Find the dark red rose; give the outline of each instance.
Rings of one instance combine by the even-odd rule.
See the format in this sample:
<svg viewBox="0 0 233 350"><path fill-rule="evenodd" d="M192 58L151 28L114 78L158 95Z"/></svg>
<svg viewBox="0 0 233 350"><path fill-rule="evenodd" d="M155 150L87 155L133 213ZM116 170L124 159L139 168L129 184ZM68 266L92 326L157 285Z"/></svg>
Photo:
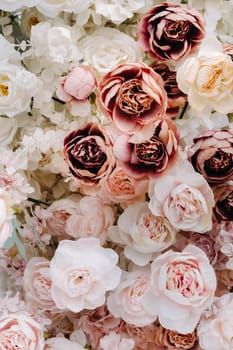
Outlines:
<svg viewBox="0 0 233 350"><path fill-rule="evenodd" d="M190 153L190 159L194 169L203 175L209 183L216 184L222 183L229 180L233 178L233 131L229 130L221 130L219 131L208 131L202 134L194 139L194 144L191 148Z"/></svg>
<svg viewBox="0 0 233 350"><path fill-rule="evenodd" d="M204 22L199 12L193 8L185 8L179 5L163 2L153 7L141 20L139 24L138 35L138 39L142 49L146 52L153 58L161 60L168 60L179 61L189 54L196 50L205 34L204 26Z"/></svg>
<svg viewBox="0 0 233 350"><path fill-rule="evenodd" d="M67 161L71 174L82 182L88 184L97 184L103 177L111 172L115 164L115 159L112 150L112 144L110 139L103 127L97 124L89 123L66 136L64 143L64 150L65 160Z"/></svg>
<svg viewBox="0 0 233 350"><path fill-rule="evenodd" d="M214 212L216 217L219 221L233 221L233 184L222 184L224 185L215 186L213 189L215 199L216 203L214 208Z"/></svg>

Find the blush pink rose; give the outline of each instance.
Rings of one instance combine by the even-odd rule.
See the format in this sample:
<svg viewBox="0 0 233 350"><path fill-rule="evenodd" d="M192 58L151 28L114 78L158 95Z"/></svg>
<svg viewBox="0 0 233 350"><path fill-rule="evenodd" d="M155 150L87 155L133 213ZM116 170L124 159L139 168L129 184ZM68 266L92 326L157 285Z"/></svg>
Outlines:
<svg viewBox="0 0 233 350"><path fill-rule="evenodd" d="M119 283L121 272L120 268L116 265L118 261L118 254L113 250L109 248L101 248L99 239L93 238L81 238L76 241L66 240L60 241L50 264L50 274L52 282L52 287L51 292L56 306L60 309L78 312L84 309L93 309L104 304L106 292L115 289Z"/></svg>
<svg viewBox="0 0 233 350"><path fill-rule="evenodd" d="M167 105L167 95L165 90L164 90L162 78L148 66L143 63L126 63L118 66L103 77L99 85L97 97L97 105L100 111L112 121L119 130L130 133L140 133L152 136L153 132L153 126L154 122L164 116Z"/></svg>
<svg viewBox="0 0 233 350"><path fill-rule="evenodd" d="M12 349L35 350L44 350L44 337L42 327L34 319L27 315L22 313L15 313L0 317L0 349Z"/></svg>
<svg viewBox="0 0 233 350"><path fill-rule="evenodd" d="M132 350L134 349L135 341L132 339L127 338L123 338L120 334L114 333L109 333L111 334L107 335L100 339L100 348L103 350Z"/></svg>
<svg viewBox="0 0 233 350"><path fill-rule="evenodd" d="M193 332L203 312L212 304L214 295L216 288L216 279L215 272L204 252L200 249L193 245L189 245L181 252L167 251L154 260L151 266L151 289L154 296L153 303L150 302L150 307L154 309L158 314L158 318L161 325L166 328L184 334Z"/></svg>
<svg viewBox="0 0 233 350"><path fill-rule="evenodd" d="M63 78L61 83L57 89L56 94L58 98L62 101L66 102L70 113L74 116L78 116L82 117L87 116L90 112L90 104L88 98L91 94L96 86L97 82L94 72L87 66L81 65L73 68L68 74L68 75Z"/></svg>
<svg viewBox="0 0 233 350"><path fill-rule="evenodd" d="M84 347L77 343L62 337L54 337L46 340L44 350L84 350Z"/></svg>
<svg viewBox="0 0 233 350"><path fill-rule="evenodd" d="M180 161L171 171L164 176L150 183L149 188L149 192L150 198L149 207L154 215L165 216L175 228L186 231L192 231L202 233L209 231L212 227L212 212L214 204L214 198L212 190L203 176L196 172L194 170L188 161Z"/></svg>
<svg viewBox="0 0 233 350"><path fill-rule="evenodd" d="M25 294L25 298L28 306L34 311L39 309L43 311L57 311L57 309L51 295L51 288L50 267L50 263L47 259L40 257L33 257L27 264L24 272L23 283Z"/></svg>
<svg viewBox="0 0 233 350"><path fill-rule="evenodd" d="M186 8L178 4L174 4L165 2L161 2L161 3L151 8L145 16L140 20L138 31L138 39L142 49L148 53L153 58L161 60L168 60L179 61L197 49L204 37L205 32L204 27L204 21L200 13L195 8Z"/></svg>

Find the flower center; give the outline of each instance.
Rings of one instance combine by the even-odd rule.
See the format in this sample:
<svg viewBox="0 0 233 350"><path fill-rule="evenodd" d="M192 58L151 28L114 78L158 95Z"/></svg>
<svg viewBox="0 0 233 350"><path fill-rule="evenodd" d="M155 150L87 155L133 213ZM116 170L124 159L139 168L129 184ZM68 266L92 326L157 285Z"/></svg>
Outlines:
<svg viewBox="0 0 233 350"><path fill-rule="evenodd" d="M216 204L218 208L223 214L227 215L227 217L231 220L233 220L233 190L224 200L220 201L219 200Z"/></svg>
<svg viewBox="0 0 233 350"><path fill-rule="evenodd" d="M224 172L232 171L233 167L233 163L232 154L228 153L225 152L219 149L220 150L217 150L215 154L207 160L205 161L204 165L204 169L207 175L211 176L220 174Z"/></svg>
<svg viewBox="0 0 233 350"><path fill-rule="evenodd" d="M189 26L190 28L189 22L181 20L176 21L172 21L168 20L164 28L164 34L166 38L172 41L181 41L185 40L187 33L189 30Z"/></svg>
<svg viewBox="0 0 233 350"><path fill-rule="evenodd" d="M175 346L175 348L179 347L181 349L191 349L194 345L196 341L197 338L195 332L186 334L179 334L178 332L170 330L168 330L168 338L171 345Z"/></svg>
<svg viewBox="0 0 233 350"><path fill-rule="evenodd" d="M133 194L134 192L134 184L132 179L130 179L124 171L120 169L114 173L111 174L108 180L110 187L112 192L118 194Z"/></svg>
<svg viewBox="0 0 233 350"><path fill-rule="evenodd" d="M165 167L168 161L168 157L166 149L164 144L160 139L155 136L154 136L148 141L146 141L142 143L138 144L135 145L135 153L138 160L143 163L147 165L152 165L157 168L161 170Z"/></svg>
<svg viewBox="0 0 233 350"><path fill-rule="evenodd" d="M8 96L8 86L3 84L0 84L0 92L2 96Z"/></svg>
<svg viewBox="0 0 233 350"><path fill-rule="evenodd" d="M219 78L222 74L223 69L218 66L213 66L209 72L208 75L208 80L207 82L202 84L201 88L203 92L209 92L213 90L214 89L217 82Z"/></svg>
<svg viewBox="0 0 233 350"><path fill-rule="evenodd" d="M120 89L119 92L119 106L122 111L128 114L134 114L138 115L144 111L146 110L150 110L152 102L154 101L152 97L147 94L142 88L141 85L141 81L137 79L132 79L128 81L127 81L122 84Z"/></svg>

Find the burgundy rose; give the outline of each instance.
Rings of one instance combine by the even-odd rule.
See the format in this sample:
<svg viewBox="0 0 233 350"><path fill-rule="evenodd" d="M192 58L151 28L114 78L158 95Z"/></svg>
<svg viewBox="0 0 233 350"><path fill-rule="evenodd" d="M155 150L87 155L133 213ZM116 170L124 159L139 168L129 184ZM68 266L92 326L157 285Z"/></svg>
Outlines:
<svg viewBox="0 0 233 350"><path fill-rule="evenodd" d="M193 244L203 250L209 259L209 260L212 265L216 263L218 253L216 248L214 239L211 238L208 234L192 233L191 237L190 238L190 243Z"/></svg>
<svg viewBox="0 0 233 350"><path fill-rule="evenodd" d="M68 163L71 174L82 182L88 184L97 184L103 177L111 172L115 164L115 159L112 152L112 144L110 139L105 130L100 125L92 123L88 123L82 127L66 136L64 143L64 151L65 159Z"/></svg>
<svg viewBox="0 0 233 350"><path fill-rule="evenodd" d="M182 92L178 87L177 81L176 78L176 73L175 71L171 71L168 66L165 62L161 62L159 63L155 62L151 64L151 66L154 71L161 75L162 78L164 82L164 86L166 93L167 91L168 102L168 106L166 112L167 116L176 116L181 106L182 108L187 100L187 95Z"/></svg>
<svg viewBox="0 0 233 350"><path fill-rule="evenodd" d="M216 203L214 208L214 212L217 219L220 221L224 220L225 221L233 221L233 185L231 184L222 184L224 185L215 186L213 190Z"/></svg>
<svg viewBox="0 0 233 350"><path fill-rule="evenodd" d="M138 35L139 42L144 50L152 57L157 59L179 61L189 54L196 50L204 36L205 32L204 27L204 22L199 12L193 8L187 9L179 5L163 2L153 7L141 20L139 24Z"/></svg>
<svg viewBox="0 0 233 350"><path fill-rule="evenodd" d="M140 143L132 143L129 135L123 134L117 137L114 143L114 153L116 157L131 174L136 177L146 177L153 178L163 173L175 163L178 153L178 133L175 125L169 120L164 119L156 122L153 136L149 139Z"/></svg>
<svg viewBox="0 0 233 350"><path fill-rule="evenodd" d="M203 175L209 183L217 184L222 183L233 178L233 131L229 130L222 130L218 131L208 131L202 134L194 139L194 144L191 149L191 155L190 159L192 164L196 171L197 171Z"/></svg>
<svg viewBox="0 0 233 350"><path fill-rule="evenodd" d="M167 96L162 79L152 68L143 63L131 63L127 64L121 64L103 77L99 85L97 97L97 105L100 111L110 119L120 131L135 133L142 130L143 127L151 127L151 136L153 132L153 123L157 120L164 116L167 106Z"/></svg>

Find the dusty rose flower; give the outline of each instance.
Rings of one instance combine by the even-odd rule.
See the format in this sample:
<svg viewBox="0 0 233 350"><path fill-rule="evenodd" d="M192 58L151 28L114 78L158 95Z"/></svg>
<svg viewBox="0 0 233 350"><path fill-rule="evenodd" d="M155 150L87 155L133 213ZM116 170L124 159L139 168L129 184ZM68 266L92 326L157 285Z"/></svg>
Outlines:
<svg viewBox="0 0 233 350"><path fill-rule="evenodd" d="M207 256L211 264L214 265L217 259L218 252L215 246L215 240L213 239L207 234L192 233L190 239L190 243L191 243L203 250Z"/></svg>
<svg viewBox="0 0 233 350"><path fill-rule="evenodd" d="M108 297L107 304L108 308L112 314L116 317L121 317L125 321L130 324L142 327L148 325L152 323L156 320L157 316L148 306L148 304L145 306L143 302L143 298L147 292L149 294L150 278L150 270L148 266L142 268L138 268L133 271L129 272L123 272L121 281L116 290Z"/></svg>
<svg viewBox="0 0 233 350"><path fill-rule="evenodd" d="M194 144L191 148L190 153L190 159L194 169L203 175L209 183L217 184L233 179L233 130L211 130L207 131L194 139Z"/></svg>
<svg viewBox="0 0 233 350"><path fill-rule="evenodd" d="M160 324L165 328L176 331L182 334L192 333L194 330L204 310L212 304L216 286L216 278L214 269L210 264L208 258L202 250L193 245L189 245L181 252L167 251L154 260L151 266L151 290L154 295L153 302L148 298L148 301L153 309L157 311Z"/></svg>
<svg viewBox="0 0 233 350"><path fill-rule="evenodd" d="M120 334L114 333L109 333L111 334L107 335L100 339L100 346L102 350L132 350L134 349L135 341L132 339L127 338L123 338Z"/></svg>
<svg viewBox="0 0 233 350"><path fill-rule="evenodd" d="M108 227L113 224L115 218L114 211L112 207L104 203L103 199L93 196L84 196L77 204L76 212L67 219L66 226L66 232L71 236L75 238L88 237L97 237L103 245L106 239L107 231Z"/></svg>
<svg viewBox="0 0 233 350"><path fill-rule="evenodd" d="M151 57L162 60L170 60L179 61L197 49L203 38L205 33L204 26L204 22L199 12L193 8L185 8L179 5L163 2L153 7L140 21L138 31L138 39L141 46L144 51L148 52Z"/></svg>
<svg viewBox="0 0 233 350"><path fill-rule="evenodd" d="M229 184L224 184L217 186L216 185L213 189L215 200L214 214L219 221L229 221L227 220L233 221L233 184L227 183Z"/></svg>
<svg viewBox="0 0 233 350"><path fill-rule="evenodd" d="M128 171L119 165L116 166L116 167L108 177L105 177L101 183L101 187L99 193L100 197L107 201L118 203L133 203L142 200L144 200L148 185L148 180L135 179Z"/></svg>
<svg viewBox="0 0 233 350"><path fill-rule="evenodd" d="M127 334L130 337L135 340L135 346L134 350L164 350L164 349L157 345L155 343L156 336L158 328L158 326L154 321L154 323L148 326L142 327L138 327L127 323L123 324L121 329L123 335Z"/></svg>
<svg viewBox="0 0 233 350"><path fill-rule="evenodd" d="M42 327L34 319L27 315L20 313L15 313L0 317L0 349L12 349L35 350L44 350L44 339Z"/></svg>
<svg viewBox="0 0 233 350"><path fill-rule="evenodd" d="M233 327L232 318L233 298L232 294L228 293L216 299L210 311L206 311L206 313L202 315L201 321L197 329L200 344L203 349L208 350L227 350L232 349L232 341Z"/></svg>
<svg viewBox="0 0 233 350"><path fill-rule="evenodd" d="M57 89L56 94L59 99L67 103L67 106L71 114L75 116L87 116L90 112L90 104L88 98L93 91L97 83L96 78L93 72L90 67L82 65L75 67L69 72L67 76L63 77L61 83Z"/></svg>
<svg viewBox="0 0 233 350"><path fill-rule="evenodd" d="M152 68L143 63L129 63L127 64L122 64L118 66L110 72L105 75L100 82L97 97L97 105L100 111L110 119L114 123L116 127L122 131L132 133L141 133L144 135L152 135L154 122L164 116L167 105L167 95L164 89L162 79L159 74L155 73Z"/></svg>
<svg viewBox="0 0 233 350"><path fill-rule="evenodd" d="M137 178L144 177L154 178L162 174L174 165L177 159L178 153L178 138L179 140L178 132L175 125L168 118L154 122L154 133L152 137L140 143L132 143L129 134L122 134L115 139L113 151L116 157L119 161L126 169L133 176Z"/></svg>
<svg viewBox="0 0 233 350"><path fill-rule="evenodd" d="M198 350L199 348L197 336L196 331L191 332L193 333L182 334L178 333L178 332L167 329L161 326L159 326L157 331L156 334L155 340L155 344L162 347L162 349L167 350Z"/></svg>
<svg viewBox="0 0 233 350"><path fill-rule="evenodd" d="M212 227L212 209L214 205L214 200L213 193L207 182L202 175L194 171L191 165L188 161L180 161L173 169L164 176L156 180L150 182L149 189L150 200L149 207L153 214L159 216L165 216L175 228L185 231L192 231L202 233L209 231Z"/></svg>
<svg viewBox="0 0 233 350"><path fill-rule="evenodd" d="M50 267L50 263L47 259L39 257L33 257L27 264L24 273L23 283L27 305L29 305L32 310L36 311L39 309L43 311L53 311L57 310L57 309L51 295L51 288Z"/></svg>
<svg viewBox="0 0 233 350"><path fill-rule="evenodd" d="M66 136L64 143L64 151L65 159L69 167L71 174L81 182L92 185L98 184L100 180L111 172L115 164L115 159L112 152L112 144L110 139L103 127L97 124L91 123L87 123L82 127Z"/></svg>
<svg viewBox="0 0 233 350"><path fill-rule="evenodd" d="M119 284L121 271L117 265L118 255L114 250L107 248L102 248L98 239L94 238L81 238L76 241L66 240L60 241L50 264L50 273L52 284L51 293L55 303L58 308L78 312L84 309L93 309L105 303L105 295L107 291L112 290Z"/></svg>
<svg viewBox="0 0 233 350"><path fill-rule="evenodd" d="M165 90L167 93L168 100L168 104L166 112L166 115L172 117L172 116L176 116L180 108L184 106L184 105L187 100L187 95L185 94L179 89L176 78L176 73L175 71L171 71L168 66L165 62L155 62L151 64L151 66L154 71L161 75L162 78L164 82L164 86Z"/></svg>

